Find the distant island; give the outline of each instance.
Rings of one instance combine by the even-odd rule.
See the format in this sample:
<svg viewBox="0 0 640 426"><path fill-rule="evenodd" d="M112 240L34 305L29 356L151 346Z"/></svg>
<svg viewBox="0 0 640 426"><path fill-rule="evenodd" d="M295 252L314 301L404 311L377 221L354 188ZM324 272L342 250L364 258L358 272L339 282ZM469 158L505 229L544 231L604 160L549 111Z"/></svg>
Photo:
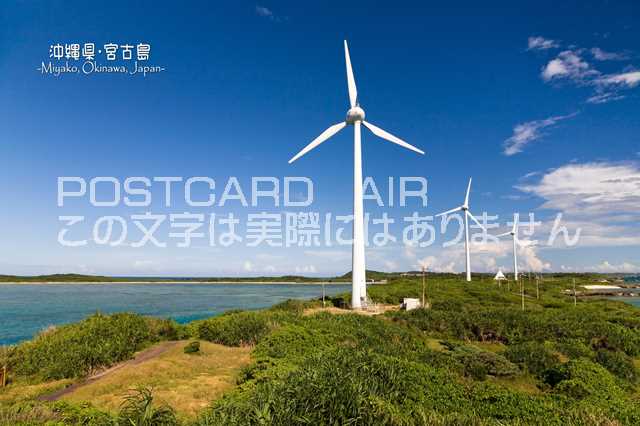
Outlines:
<svg viewBox="0 0 640 426"><path fill-rule="evenodd" d="M8 275L0 275L0 283L302 283L315 284L326 283L337 283L342 284L349 283L351 279L351 271L341 276L331 277L308 277L296 275L270 276L235 277L124 277L77 274L72 273L28 276ZM374 281L384 280L391 276L399 276L399 273L388 273L373 271L367 271L367 278Z"/></svg>
<svg viewBox="0 0 640 426"><path fill-rule="evenodd" d="M230 277L185 277L157 276L153 277L143 276L128 276L130 277L77 274L73 273L26 276L12 275L0 275L0 283L272 283L276 284L287 283L313 284L330 283L343 284L351 282L351 271L342 275L329 277L312 277L297 275L266 276ZM530 276L540 275L552 280L565 278L569 276L578 277L593 280L597 279L631 283L638 282L639 277L633 274L615 273L608 274L596 273L570 274L549 272L535 274L531 272ZM422 276L422 271L392 272L383 272L371 270L367 270L366 275L368 282L382 283L393 279ZM437 276L441 278L453 278L461 275L450 273L436 273L427 271L426 276ZM482 279L493 279L493 273L473 273ZM527 278L527 272L522 276Z"/></svg>

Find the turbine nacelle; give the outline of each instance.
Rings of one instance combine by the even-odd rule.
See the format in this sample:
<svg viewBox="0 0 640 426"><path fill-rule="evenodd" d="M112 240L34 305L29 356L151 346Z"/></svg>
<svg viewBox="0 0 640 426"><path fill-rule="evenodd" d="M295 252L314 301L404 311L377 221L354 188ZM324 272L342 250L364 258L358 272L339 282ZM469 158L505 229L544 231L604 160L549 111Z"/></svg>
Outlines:
<svg viewBox="0 0 640 426"><path fill-rule="evenodd" d="M365 113L363 109L362 108L358 106L354 106L348 110L346 118L346 123L349 124L353 124L357 121L364 121L365 117Z"/></svg>

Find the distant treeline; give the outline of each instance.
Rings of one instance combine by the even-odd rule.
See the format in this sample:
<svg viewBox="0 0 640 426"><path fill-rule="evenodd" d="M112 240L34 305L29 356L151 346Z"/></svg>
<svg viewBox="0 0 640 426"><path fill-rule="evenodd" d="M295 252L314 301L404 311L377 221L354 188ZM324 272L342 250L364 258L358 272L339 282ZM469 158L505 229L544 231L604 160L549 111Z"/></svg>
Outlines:
<svg viewBox="0 0 640 426"><path fill-rule="evenodd" d="M308 277L297 275L269 276L239 277L119 277L77 274L59 274L28 276L0 275L0 282L86 282L90 283L113 282L151 282L206 282L275 282L315 283L324 282L347 282L351 280L351 271L340 276L330 277ZM623 278L627 281L635 282L640 281L640 276L625 276L625 274L612 274L578 273L573 274L561 273L535 273L531 272L529 276L542 275L548 279L562 279L568 277L574 277L578 279ZM408 275L413 276L421 275L422 271L394 272L385 272L366 270L366 279L376 281L397 279ZM437 276L443 278L454 278L463 274L426 272L430 276ZM494 273L477 273L476 276L493 277ZM527 278L529 273L525 272L520 275Z"/></svg>

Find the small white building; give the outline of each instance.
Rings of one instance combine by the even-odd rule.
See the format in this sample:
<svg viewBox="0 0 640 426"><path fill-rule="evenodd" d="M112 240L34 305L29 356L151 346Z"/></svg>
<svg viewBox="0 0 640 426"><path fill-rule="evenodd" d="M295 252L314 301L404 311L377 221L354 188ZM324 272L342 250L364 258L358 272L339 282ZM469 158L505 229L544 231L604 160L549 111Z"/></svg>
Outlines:
<svg viewBox="0 0 640 426"><path fill-rule="evenodd" d="M408 310L407 311L416 309L421 307L421 303L419 299L415 298L405 298L403 299L402 308L406 310Z"/></svg>
<svg viewBox="0 0 640 426"><path fill-rule="evenodd" d="M622 289L621 287L613 285L582 285L586 290L595 291L601 291L606 290L604 291L618 290Z"/></svg>
<svg viewBox="0 0 640 426"><path fill-rule="evenodd" d="M496 281L502 281L506 280L506 278L504 274L500 268L499 270L495 276L494 279Z"/></svg>

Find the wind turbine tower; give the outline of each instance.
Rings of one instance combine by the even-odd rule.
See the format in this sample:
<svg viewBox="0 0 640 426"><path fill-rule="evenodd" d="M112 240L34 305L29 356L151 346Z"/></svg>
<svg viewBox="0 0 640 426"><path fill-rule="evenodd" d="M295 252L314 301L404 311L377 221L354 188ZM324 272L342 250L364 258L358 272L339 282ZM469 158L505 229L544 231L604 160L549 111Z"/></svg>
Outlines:
<svg viewBox="0 0 640 426"><path fill-rule="evenodd" d="M365 120L365 112L359 104L357 90L346 39L344 45L348 90L350 105L345 120L329 127L291 159L288 163L292 163L330 138L348 125L352 125L354 129L354 142L353 149L354 155L353 212L354 217L353 226L352 271L352 296L351 305L353 309L360 309L366 301L365 252L362 166L361 133L362 124L366 127L376 136L421 154L424 152L393 135Z"/></svg>
<svg viewBox="0 0 640 426"><path fill-rule="evenodd" d="M471 271L470 254L469 231L468 219L469 217L481 228L486 231L483 225L473 216L469 210L469 198L472 179L471 177L469 180L464 202L461 206L436 215L436 217L441 216L445 216L455 212L462 211L463 213L464 226L465 246L466 279L467 283L471 281Z"/></svg>
<svg viewBox="0 0 640 426"><path fill-rule="evenodd" d="M508 232L501 234L495 236L498 237L502 237L510 235L512 236L513 244L513 257L514 277L514 281L518 281L518 274L517 251L517 244L519 243L518 236L519 214L514 212L514 218L513 223L512 230Z"/></svg>

